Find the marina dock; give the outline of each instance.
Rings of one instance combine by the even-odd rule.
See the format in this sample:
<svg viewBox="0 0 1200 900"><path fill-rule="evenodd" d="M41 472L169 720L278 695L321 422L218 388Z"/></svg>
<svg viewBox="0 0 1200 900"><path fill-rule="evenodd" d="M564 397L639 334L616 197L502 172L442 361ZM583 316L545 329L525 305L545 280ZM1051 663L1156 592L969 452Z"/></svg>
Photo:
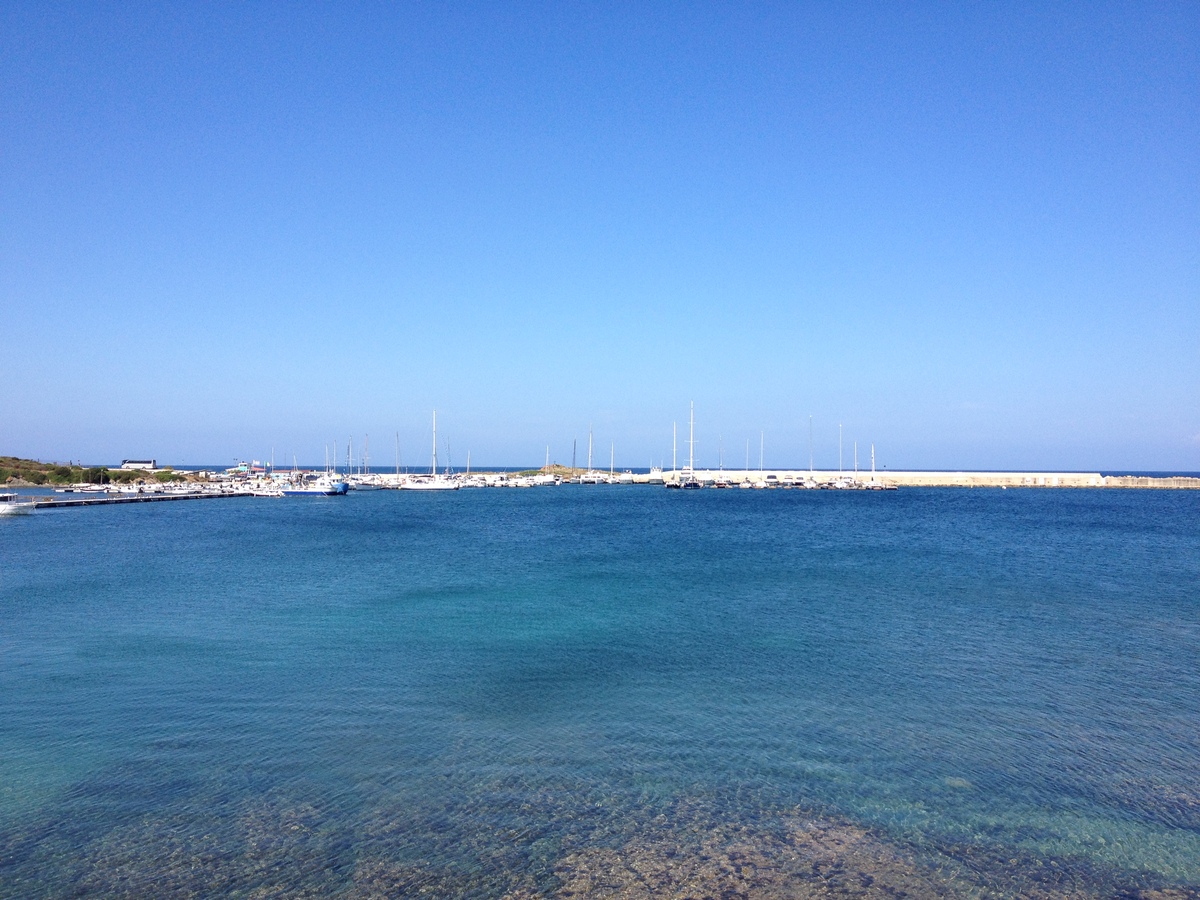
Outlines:
<svg viewBox="0 0 1200 900"><path fill-rule="evenodd" d="M107 495L74 499L61 499L46 497L36 498L32 501L36 509L64 508L136 503L210 499L254 496L248 491L208 491L204 492L170 493L154 493Z"/></svg>

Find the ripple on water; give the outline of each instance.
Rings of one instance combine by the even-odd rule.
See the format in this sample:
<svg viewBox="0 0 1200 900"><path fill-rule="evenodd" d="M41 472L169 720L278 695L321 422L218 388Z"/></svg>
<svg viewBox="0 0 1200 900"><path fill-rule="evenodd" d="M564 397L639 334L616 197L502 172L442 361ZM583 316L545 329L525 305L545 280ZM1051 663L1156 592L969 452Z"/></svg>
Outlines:
<svg viewBox="0 0 1200 900"><path fill-rule="evenodd" d="M47 819L0 835L4 896L53 895L192 897L217 895L344 897L413 896L492 898L811 897L1052 898L1085 897L1197 898L1198 890L1165 884L1159 876L1104 867L1094 861L989 846L978 842L897 839L817 809L775 807L752 792L696 791L648 801L593 784L514 777L470 781L448 774L438 791L364 796L329 791L300 779L276 789L249 792L244 784L211 785L179 804L82 828Z"/></svg>
<svg viewBox="0 0 1200 900"><path fill-rule="evenodd" d="M563 489L435 498L377 494L318 504L171 504L38 518L9 533L0 564L0 800L0 896L200 896L725 897L1195 897L1200 874L1200 632L1195 625L1200 546L1194 498L1122 494L911 492L884 498L727 491L692 497Z"/></svg>

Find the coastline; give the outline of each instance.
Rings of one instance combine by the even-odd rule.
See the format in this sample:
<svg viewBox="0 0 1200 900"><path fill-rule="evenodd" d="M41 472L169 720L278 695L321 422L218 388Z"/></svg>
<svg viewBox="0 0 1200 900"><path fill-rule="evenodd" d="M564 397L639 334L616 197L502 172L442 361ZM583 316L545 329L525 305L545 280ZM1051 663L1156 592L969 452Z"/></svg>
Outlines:
<svg viewBox="0 0 1200 900"><path fill-rule="evenodd" d="M799 485L806 481L826 484L848 479L861 484L875 483L888 486L911 488L929 487L996 488L1091 488L1200 490L1200 477L1172 475L1104 475L1098 472L1050 472L910 471L854 472L831 470L771 469L743 471L696 469L693 474L701 481L710 482L720 479L732 484L764 482L773 487ZM55 488L62 484L40 483L14 477L7 480L6 486L13 488ZM194 473L183 470L175 473L179 482L204 484L212 480L199 477ZM653 485L650 473L631 473L630 484ZM682 470L664 471L660 477L670 481L683 477ZM512 473L480 469L478 475L512 475ZM153 477L130 483L137 484L155 483Z"/></svg>

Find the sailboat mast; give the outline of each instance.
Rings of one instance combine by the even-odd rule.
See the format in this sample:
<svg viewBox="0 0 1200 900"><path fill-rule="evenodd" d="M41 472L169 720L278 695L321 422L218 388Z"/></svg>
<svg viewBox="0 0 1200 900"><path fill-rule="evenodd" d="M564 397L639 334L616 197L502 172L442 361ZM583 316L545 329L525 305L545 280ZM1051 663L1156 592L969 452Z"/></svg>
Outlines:
<svg viewBox="0 0 1200 900"><path fill-rule="evenodd" d="M694 471L694 400L690 405L689 438L689 472Z"/></svg>
<svg viewBox="0 0 1200 900"><path fill-rule="evenodd" d="M677 471L677 423L673 422L673 432L672 455L672 471Z"/></svg>
<svg viewBox="0 0 1200 900"><path fill-rule="evenodd" d="M437 476L437 454L436 431L436 409L433 412L433 433L432 454L431 475Z"/></svg>
<svg viewBox="0 0 1200 900"><path fill-rule="evenodd" d="M610 446L610 478L614 474L615 462L615 441Z"/></svg>
<svg viewBox="0 0 1200 900"><path fill-rule="evenodd" d="M592 427L590 425L589 427L588 463L587 470L591 473L593 466L593 436Z"/></svg>

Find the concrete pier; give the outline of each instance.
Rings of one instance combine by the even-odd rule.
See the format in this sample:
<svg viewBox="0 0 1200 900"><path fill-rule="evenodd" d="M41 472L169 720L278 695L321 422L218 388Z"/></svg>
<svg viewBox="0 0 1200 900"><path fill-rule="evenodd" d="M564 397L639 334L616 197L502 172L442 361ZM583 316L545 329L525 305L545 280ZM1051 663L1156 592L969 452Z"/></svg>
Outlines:
<svg viewBox="0 0 1200 900"><path fill-rule="evenodd" d="M125 494L114 496L106 495L75 499L37 498L33 500L36 509L62 508L137 503L211 499L234 497L248 497L253 496L250 492L240 491L228 491L220 492L213 491L209 492Z"/></svg>
<svg viewBox="0 0 1200 900"><path fill-rule="evenodd" d="M875 473L831 470L775 470L727 471L697 469L694 476L706 482L722 479L733 484L749 481L780 485L813 481L819 484L829 484L845 478L863 483L870 482L873 477L877 483L902 487L1109 488L1200 489L1200 477L1104 476L1097 472L1025 472L879 471ZM679 472L666 471L663 476L668 482L681 477ZM648 483L649 475L633 475L635 483Z"/></svg>

